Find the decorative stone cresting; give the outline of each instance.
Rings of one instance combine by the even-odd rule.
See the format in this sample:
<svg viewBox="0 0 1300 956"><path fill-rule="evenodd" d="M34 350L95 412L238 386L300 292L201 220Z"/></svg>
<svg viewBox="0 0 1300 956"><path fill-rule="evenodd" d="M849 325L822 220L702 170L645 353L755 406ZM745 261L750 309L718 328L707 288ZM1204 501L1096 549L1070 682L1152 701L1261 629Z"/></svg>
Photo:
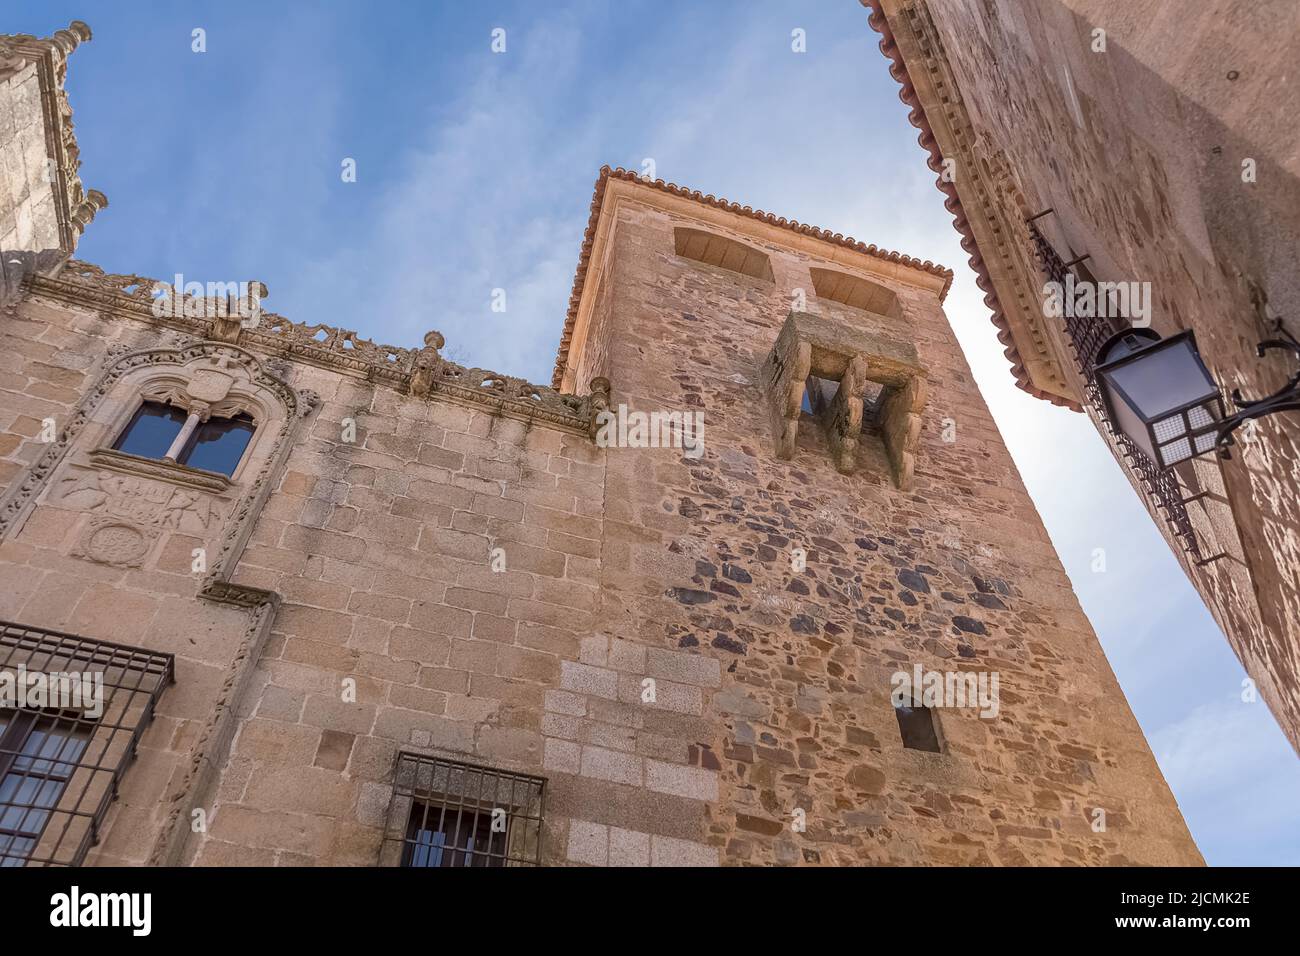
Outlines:
<svg viewBox="0 0 1300 956"><path fill-rule="evenodd" d="M837 470L847 474L855 470L863 417L863 394L868 381L884 386L879 402L879 421L895 484L904 491L911 487L925 397L925 378L913 345L899 343L827 317L791 311L763 367L763 380L767 388L777 455L786 460L794 458L806 380L810 375L840 384L822 419Z"/></svg>
<svg viewBox="0 0 1300 956"><path fill-rule="evenodd" d="M443 397L488 408L506 416L526 420L538 420L587 434L592 415L590 397L572 395L487 369L464 367L441 356L444 338L437 330L426 334L423 347L414 349L378 344L354 332L328 325L296 323L264 309L254 318L231 319L228 302L179 295L162 316L154 315L155 288L171 289L166 282L136 275L107 274L99 267L71 259L57 275L31 276L29 290L85 307L89 305L109 314L116 312L191 333L203 339L214 339L331 369L356 374L421 398ZM257 286L263 296L266 288L259 282Z"/></svg>

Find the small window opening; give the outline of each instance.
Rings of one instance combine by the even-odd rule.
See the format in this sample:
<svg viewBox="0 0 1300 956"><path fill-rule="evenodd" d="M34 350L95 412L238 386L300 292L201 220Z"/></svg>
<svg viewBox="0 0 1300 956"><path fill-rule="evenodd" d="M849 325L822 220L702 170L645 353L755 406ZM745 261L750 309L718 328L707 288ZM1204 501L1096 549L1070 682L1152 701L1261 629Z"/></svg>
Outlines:
<svg viewBox="0 0 1300 956"><path fill-rule="evenodd" d="M839 388L839 382L810 375L805 382L804 399L802 409L806 413L814 415L820 415L827 409L837 393Z"/></svg>
<svg viewBox="0 0 1300 956"><path fill-rule="evenodd" d="M931 709L913 701L909 704L895 707L895 712L903 742L905 748L937 753L941 752L935 715Z"/></svg>
<svg viewBox="0 0 1300 956"><path fill-rule="evenodd" d="M867 381L863 398L863 411L861 431L868 434L877 434L880 429L883 406L889 390L886 386L880 383Z"/></svg>

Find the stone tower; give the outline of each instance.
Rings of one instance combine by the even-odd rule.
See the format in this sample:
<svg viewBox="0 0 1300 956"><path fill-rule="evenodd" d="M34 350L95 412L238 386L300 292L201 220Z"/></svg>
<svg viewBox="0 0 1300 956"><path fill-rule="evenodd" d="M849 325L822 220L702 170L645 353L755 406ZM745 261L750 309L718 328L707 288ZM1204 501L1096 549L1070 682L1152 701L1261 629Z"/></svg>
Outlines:
<svg viewBox="0 0 1300 956"><path fill-rule="evenodd" d="M675 450L609 449L604 458L605 517L598 604L591 625L637 662L645 645L652 677L684 673L654 663L666 651L687 651L710 668L672 721L647 713L674 748L686 737L697 772L681 771L683 792L705 799L700 825L726 861L760 863L1186 863L1199 858L972 377L940 306L952 277L947 270L683 189L617 172L601 176L554 380L565 391L598 376L613 382L613 400L636 410L701 410L706 423L703 454L695 460ZM938 712L941 753L905 747L890 696L892 673L925 670L999 674L1003 710L987 720L971 709ZM583 765L577 745L548 740L548 752L575 772ZM1098 808L1109 822L1103 834L1090 826ZM591 665L615 667L601 647ZM808 830L790 832L800 809ZM817 396L800 403L806 380Z"/></svg>
<svg viewBox="0 0 1300 956"><path fill-rule="evenodd" d="M436 331L418 349L377 344L343 328L231 311L238 303L69 260L25 272L0 322L0 670L100 672L103 706L6 712L4 748L37 731L66 740L58 784L0 852L6 863L460 865L1200 863L1198 853L983 403L941 308L950 271L623 171L601 171L551 388L446 360ZM189 434L221 452L197 457Z"/></svg>
<svg viewBox="0 0 1300 956"><path fill-rule="evenodd" d="M71 121L72 113L64 87L69 56L92 36L88 25L77 20L45 40L27 35L0 36L0 142L4 148L3 168L6 188L0 191L0 249L7 252L57 250L72 254L83 229L108 202L100 191L84 189L79 176L80 159ZM13 262L0 262L12 272Z"/></svg>

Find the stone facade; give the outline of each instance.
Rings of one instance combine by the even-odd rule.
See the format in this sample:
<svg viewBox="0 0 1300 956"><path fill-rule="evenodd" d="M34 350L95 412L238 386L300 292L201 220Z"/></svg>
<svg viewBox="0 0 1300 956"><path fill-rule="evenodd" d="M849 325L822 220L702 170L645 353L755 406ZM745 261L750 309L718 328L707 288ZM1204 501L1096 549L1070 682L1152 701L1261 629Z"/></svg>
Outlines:
<svg viewBox="0 0 1300 956"><path fill-rule="evenodd" d="M1247 399L1270 394L1296 372L1294 360L1256 354L1256 344L1285 330L1300 335L1300 286L1293 259L1300 238L1300 152L1294 115L1300 106L1293 66L1300 7L1286 0L1185 5L1148 0L1072 0L1039 4L864 0L882 43L960 231L1019 385L1040 398L1088 411L1293 745L1300 747L1300 424L1293 413L1260 419L1253 437L1236 445L1231 461L1206 457L1154 476L1117 444L1090 397L1075 354L1085 349L1061 320L1043 317L1044 247L1060 261L1077 262L1076 277L1151 284L1151 326L1162 335L1193 329L1202 355L1226 395L1238 387Z"/></svg>
<svg viewBox="0 0 1300 956"><path fill-rule="evenodd" d="M398 768L413 755L494 768L545 785L537 859L547 865L886 864L1197 864L1202 862L968 370L942 309L948 270L665 184L605 169L598 184L552 389L444 360L437 332L418 350L378 345L337 327L301 325L270 313L234 322L207 299L156 309L149 278L112 275L73 260L27 274L0 323L0 639L98 639L150 650L164 680L149 715L129 716L139 741L77 862L99 864L379 865L406 830ZM229 476L112 449L142 399L251 414L257 431ZM891 696L894 675L920 666L939 673L1000 678L997 714L936 706L936 751L906 746ZM678 413L662 441L604 441L600 426L628 411ZM769 372L790 357L821 385L807 412L795 376ZM703 413L702 445L675 448L684 414ZM681 229L719 240L682 241Z"/></svg>

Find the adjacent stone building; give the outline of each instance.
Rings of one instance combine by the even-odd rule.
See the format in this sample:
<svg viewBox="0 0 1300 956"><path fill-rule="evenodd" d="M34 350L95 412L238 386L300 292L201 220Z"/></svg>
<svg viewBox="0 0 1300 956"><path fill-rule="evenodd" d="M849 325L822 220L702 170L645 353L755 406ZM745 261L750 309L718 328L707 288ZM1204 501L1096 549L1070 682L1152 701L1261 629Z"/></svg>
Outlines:
<svg viewBox="0 0 1300 956"><path fill-rule="evenodd" d="M436 331L418 348L384 347L335 326L303 324L257 309L256 295L192 294L55 255L25 273L0 322L0 669L102 673L102 704L0 710L0 786L34 795L0 804L0 853L6 863L259 865L1200 864L1200 857L984 404L941 308L951 271L676 186L605 168L598 180L551 388L445 360ZM895 692L919 668L944 680L947 695Z"/></svg>
<svg viewBox="0 0 1300 956"><path fill-rule="evenodd" d="M1064 0L1027 4L1009 0L863 0L931 160L1020 387L1040 398L1090 414L1292 744L1300 748L1300 421L1295 412L1270 416L1237 433L1231 461L1207 455L1164 470L1116 433L1099 398L1092 363L1110 334L1143 321L1163 337L1190 329L1225 398L1236 388L1249 400L1271 394L1298 372L1295 356L1276 348L1261 359L1256 344L1300 334L1300 281L1294 261L1300 242L1300 94L1295 69L1300 6L1290 0L1230 0L1193 4L1140 0ZM1047 318L1046 282L1129 283L1149 298L1147 315L1091 319Z"/></svg>

